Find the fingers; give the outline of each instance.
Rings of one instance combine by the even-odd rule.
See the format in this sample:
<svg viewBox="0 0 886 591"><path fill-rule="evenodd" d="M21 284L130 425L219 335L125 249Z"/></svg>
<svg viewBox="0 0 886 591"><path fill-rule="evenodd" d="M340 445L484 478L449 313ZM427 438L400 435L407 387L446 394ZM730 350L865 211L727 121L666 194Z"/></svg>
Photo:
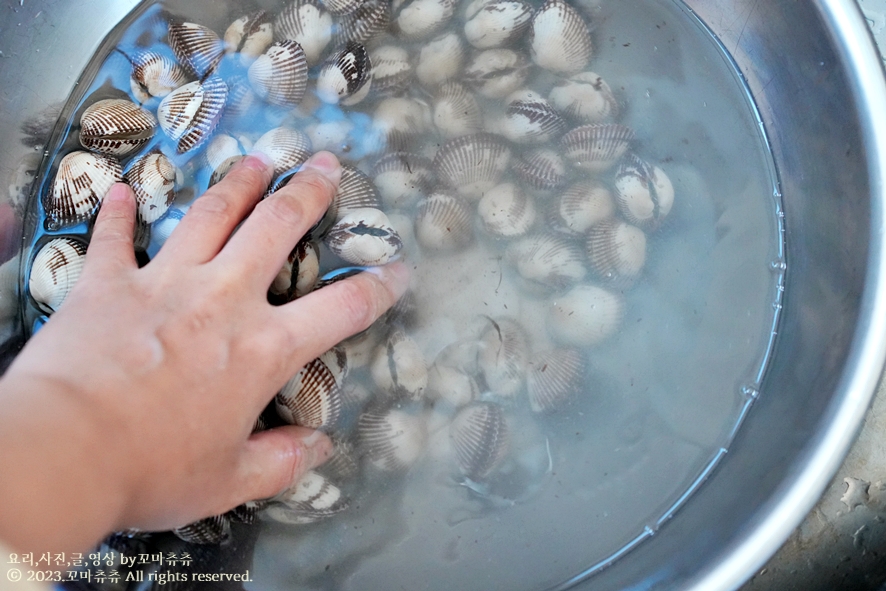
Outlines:
<svg viewBox="0 0 886 591"><path fill-rule="evenodd" d="M128 184L116 183L104 198L94 226L93 232L87 252L85 271L90 272L95 269L101 270L116 271L137 266L133 246L136 211L135 198Z"/></svg>
<svg viewBox="0 0 886 591"><path fill-rule="evenodd" d="M183 264L201 264L209 261L219 253L236 227L251 210L267 189L273 173L273 165L266 156L256 153L243 159L235 165L222 181L215 185L195 201L179 224L170 236L154 260L168 259Z"/></svg>
<svg viewBox="0 0 886 591"><path fill-rule="evenodd" d="M329 152L318 152L309 159L287 185L257 205L254 210L218 256L216 260L229 272L253 284L264 293L298 241L326 212L337 190L341 175L341 169L337 158Z"/></svg>

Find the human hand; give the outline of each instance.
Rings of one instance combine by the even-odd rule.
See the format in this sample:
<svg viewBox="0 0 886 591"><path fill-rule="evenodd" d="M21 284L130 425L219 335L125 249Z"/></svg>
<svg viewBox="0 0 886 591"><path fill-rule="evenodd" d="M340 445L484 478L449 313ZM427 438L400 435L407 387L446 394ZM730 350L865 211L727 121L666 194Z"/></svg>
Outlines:
<svg viewBox="0 0 886 591"><path fill-rule="evenodd" d="M129 187L117 184L103 200L81 277L62 307L19 354L0 384L0 505L6 514L0 521L0 537L23 550L79 550L111 531L124 528L167 529L225 511L245 501L273 496L328 456L331 446L326 436L293 425L250 435L255 418L296 370L343 339L366 328L403 294L408 280L403 264L394 264L335 283L284 306L274 307L267 303L266 291L299 238L324 215L341 177L337 160L329 153L317 153L286 187L256 205L271 179L272 166L261 157L247 157L193 205L156 257L139 270L132 249L135 203ZM66 490L47 491L67 482ZM74 525L73 534L60 526Z"/></svg>

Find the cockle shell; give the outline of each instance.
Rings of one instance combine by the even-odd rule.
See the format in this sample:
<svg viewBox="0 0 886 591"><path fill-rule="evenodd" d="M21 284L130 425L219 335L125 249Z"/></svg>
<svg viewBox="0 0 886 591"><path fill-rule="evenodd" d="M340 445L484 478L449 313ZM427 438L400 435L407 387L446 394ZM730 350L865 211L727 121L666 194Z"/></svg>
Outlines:
<svg viewBox="0 0 886 591"><path fill-rule="evenodd" d="M530 54L534 62L541 67L554 72L571 74L585 69L592 56L592 46L590 34L587 26L579 13L565 0L546 0L533 16L529 33Z"/></svg>
<svg viewBox="0 0 886 591"><path fill-rule="evenodd" d="M675 194L673 186L667 174L659 167L651 164L632 154L618 167L614 184L616 201L620 211L629 222L647 228L657 228L672 209Z"/></svg>
<svg viewBox="0 0 886 591"><path fill-rule="evenodd" d="M175 199L177 180L181 179L182 173L165 155L158 151L152 151L139 158L132 163L124 174L124 179L131 187L136 197L138 220L143 223L150 224L162 217Z"/></svg>
<svg viewBox="0 0 886 591"><path fill-rule="evenodd" d="M461 409L454 419L450 427L450 436L452 441L456 463L462 473L471 480L479 481L485 478L499 466L509 450L509 432L504 410L498 405L487 402L475 402Z"/></svg>
<svg viewBox="0 0 886 591"><path fill-rule="evenodd" d="M277 38L284 40L289 39L297 42L302 46L308 66L313 66L319 62L324 51L332 37L333 20L331 15L327 12L314 0L294 0L285 7L279 14L274 24L274 31Z"/></svg>
<svg viewBox="0 0 886 591"><path fill-rule="evenodd" d="M333 437L333 450L332 454L326 462L316 469L317 471L327 478L338 482L342 482L353 478L357 473L359 469L359 462L355 446L349 441L340 437Z"/></svg>
<svg viewBox="0 0 886 591"><path fill-rule="evenodd" d="M333 516L349 508L349 503L339 488L322 475L315 471L309 469L297 483L282 493L273 498L271 503L262 514L265 518L281 523L298 525L314 523Z"/></svg>
<svg viewBox="0 0 886 591"><path fill-rule="evenodd" d="M475 378L459 368L435 362L428 371L428 397L432 400L439 402L444 402L456 408L463 406L480 397L480 389Z"/></svg>
<svg viewBox="0 0 886 591"><path fill-rule="evenodd" d="M395 151L385 155L375 164L373 171L374 183L381 197L382 201L386 206L395 208L410 207L426 194L433 186L436 178L433 168L433 162L424 156L402 151Z"/></svg>
<svg viewBox="0 0 886 591"><path fill-rule="evenodd" d="M65 156L61 161L50 191L44 199L43 203L47 218L47 226L54 230L71 226L90 219L96 214L101 202L114 183L123 181L121 166L117 160L111 157L77 150Z"/></svg>
<svg viewBox="0 0 886 591"><path fill-rule="evenodd" d="M465 37L470 44L478 49L487 49L501 47L512 44L519 40L528 29L532 16L532 6L521 0L506 0L488 1L476 3L470 7L466 13L467 21L464 26Z"/></svg>
<svg viewBox="0 0 886 591"><path fill-rule="evenodd" d="M413 70L408 51L402 47L391 45L385 45L373 49L370 53L370 61L372 65L372 91L378 96L402 95L407 89L409 82L412 78Z"/></svg>
<svg viewBox="0 0 886 591"><path fill-rule="evenodd" d="M611 219L600 223L592 227L588 234L587 241L587 250L591 265L601 278L615 282L632 280L639 276L645 264L646 256L646 235L641 229L615 219Z"/></svg>
<svg viewBox="0 0 886 591"><path fill-rule="evenodd" d="M48 314L54 313L62 304L78 279L81 273L86 252L86 244L81 240L71 237L59 237L51 240L40 247L31 265L28 287L31 297L41 310Z"/></svg>
<svg viewBox="0 0 886 591"><path fill-rule="evenodd" d="M619 105L609 85L598 75L592 72L581 72L570 77L567 81L554 87L549 94L549 100L552 106L564 115L583 123L599 123L617 117L619 112Z"/></svg>
<svg viewBox="0 0 886 591"><path fill-rule="evenodd" d="M265 508L270 502L265 499L259 500L247 501L224 514L233 522L249 524L253 524L259 512Z"/></svg>
<svg viewBox="0 0 886 591"><path fill-rule="evenodd" d="M201 80L213 74L225 52L225 44L214 31L196 23L187 22L179 23L174 22L169 24L168 29L169 44L179 62L184 65Z"/></svg>
<svg viewBox="0 0 886 591"><path fill-rule="evenodd" d="M80 122L81 128L79 137L81 145L88 150L113 156L126 156L144 146L153 136L158 123L153 114L130 101L121 99L107 99L95 102L83 112Z"/></svg>
<svg viewBox="0 0 886 591"><path fill-rule="evenodd" d="M416 462L426 448L427 432L424 418L398 409L391 409L381 412L373 410L365 412L359 417L357 427L358 447L361 453L374 467L387 472L401 472L406 470Z"/></svg>
<svg viewBox="0 0 886 591"><path fill-rule="evenodd" d="M343 15L351 13L358 9L364 0L320 0L329 12L336 15Z"/></svg>
<svg viewBox="0 0 886 591"><path fill-rule="evenodd" d="M316 88L317 95L324 103L349 106L359 103L368 95L371 86L372 76L372 67L370 55L362 44L350 40L345 47L331 56L324 64L317 77Z"/></svg>
<svg viewBox="0 0 886 591"><path fill-rule="evenodd" d="M159 106L158 117L161 128L171 138L177 141L177 153L182 154L198 148L208 141L222 117L228 93L227 85L218 77L207 78L204 82L196 81L182 86L165 97Z"/></svg>
<svg viewBox="0 0 886 591"><path fill-rule="evenodd" d="M172 533L185 542L206 545L218 545L228 542L231 538L231 527L229 518L225 515L217 515L203 519L180 528L173 529Z"/></svg>
<svg viewBox="0 0 886 591"><path fill-rule="evenodd" d="M342 406L341 390L332 369L321 358L317 358L306 365L294 376L287 383L276 396L275 400L278 414L287 423L315 429L330 429L335 426L339 418Z"/></svg>
<svg viewBox="0 0 886 591"><path fill-rule="evenodd" d="M261 10L254 13L242 16L233 22L228 28L224 36L225 53L238 53L240 60L240 64L249 65L257 58L272 44L274 39L273 25L270 15L265 11Z"/></svg>
<svg viewBox="0 0 886 591"><path fill-rule="evenodd" d="M366 43L388 27L390 20L390 0L358 0L356 8L340 19L338 26L333 35L333 40L336 45L342 45L349 41L360 43ZM329 8L329 0L325 0L325 4Z"/></svg>
<svg viewBox="0 0 886 591"><path fill-rule="evenodd" d="M493 393L504 398L511 398L522 389L530 353L529 339L524 328L515 318L501 317L494 319L490 318L486 327L480 335L478 347L478 365L488 387Z"/></svg>
<svg viewBox="0 0 886 591"><path fill-rule="evenodd" d="M245 143L242 138L237 138L228 134L219 134L212 139L207 146L204 155L207 167L211 172L209 186L216 184L226 175L235 164L245 157L251 148L251 144Z"/></svg>
<svg viewBox="0 0 886 591"><path fill-rule="evenodd" d="M283 106L295 106L301 102L307 88L308 68L305 54L298 42L289 40L275 42L265 53L259 56L249 68L248 77L257 95L272 105Z"/></svg>
<svg viewBox="0 0 886 591"><path fill-rule="evenodd" d="M227 82L229 90L227 102L225 108L225 116L235 118L242 117L252 112L255 107L259 106L260 100L253 89L247 77L243 75L236 75L228 78Z"/></svg>
<svg viewBox="0 0 886 591"><path fill-rule="evenodd" d="M392 16L391 29L394 34L406 40L413 41L426 39L440 30L450 21L454 14L457 4L457 0L399 0L397 12Z"/></svg>
<svg viewBox="0 0 886 591"><path fill-rule="evenodd" d="M549 234L545 233L527 236L510 245L507 252L507 258L514 265L521 276L533 287L544 289L562 289L576 283L586 276L585 257L580 247L567 237L560 234Z"/></svg>
<svg viewBox="0 0 886 591"><path fill-rule="evenodd" d="M549 332L560 342L565 345L579 347L596 345L613 335L621 324L625 311L625 304L621 295L594 285L584 284L575 287L565 294L552 298L548 312L547 321Z"/></svg>
<svg viewBox="0 0 886 591"><path fill-rule="evenodd" d="M355 210L365 208L371 208L380 209L381 201L377 190L371 179L359 169L349 164L343 164L341 178L338 189L327 214L333 221L337 221L347 214Z"/></svg>
<svg viewBox="0 0 886 591"><path fill-rule="evenodd" d="M422 85L428 88L433 88L440 84L457 76L461 71L466 54L466 50L460 36L452 31L441 35L424 44L420 50L417 64L415 70L417 78Z"/></svg>
<svg viewBox="0 0 886 591"><path fill-rule="evenodd" d="M464 73L464 82L486 98L495 99L503 98L519 89L525 82L529 73L529 64L523 54L509 49L489 49L476 54L466 67Z"/></svg>
<svg viewBox="0 0 886 591"><path fill-rule="evenodd" d="M453 195L438 192L431 195L421 203L415 218L415 236L422 248L440 252L453 252L466 246L473 240L473 226L471 209L464 200Z"/></svg>
<svg viewBox="0 0 886 591"><path fill-rule="evenodd" d="M478 213L485 230L494 237L509 238L525 235L535 223L537 216L536 208L533 200L515 184L509 183L503 183L488 191L478 204Z"/></svg>
<svg viewBox="0 0 886 591"><path fill-rule="evenodd" d="M383 343L377 347L374 357L370 365L370 371L375 384L384 391L397 398L402 397L415 400L421 399L428 384L428 372L427 363L418 344L410 337L399 329L393 331Z"/></svg>
<svg viewBox="0 0 886 591"><path fill-rule="evenodd" d="M587 362L584 355L580 350L571 348L557 348L533 355L527 371L527 391L531 409L535 412L549 412L561 408L583 388Z"/></svg>
<svg viewBox="0 0 886 591"><path fill-rule="evenodd" d="M392 260L402 248L402 242L398 234L390 225L388 218L381 210L373 208L360 208L348 212L338 220L326 234L324 241L327 247L335 254L347 262L359 266L381 266Z"/></svg>
<svg viewBox="0 0 886 591"><path fill-rule="evenodd" d="M303 239L294 248L269 289L273 303L284 303L304 296L313 291L318 281L320 268L318 247L311 240Z"/></svg>
<svg viewBox="0 0 886 591"><path fill-rule="evenodd" d="M566 127L566 123L547 101L535 92L523 90L512 94L506 99L507 107L503 118L498 125L498 131L508 139L516 143L527 144L540 144L548 142L562 134Z"/></svg>
<svg viewBox="0 0 886 591"><path fill-rule="evenodd" d="M551 214L551 224L555 229L578 234L584 233L596 224L613 217L616 211L615 202L611 193L605 184L596 180L589 180L576 183L570 186L559 199L552 203Z"/></svg>
<svg viewBox="0 0 886 591"><path fill-rule="evenodd" d="M303 164L311 155L312 146L308 137L300 131L286 127L278 127L268 131L259 138L253 146L253 150L260 152L268 156L274 164L274 175L278 177L291 170Z"/></svg>
<svg viewBox="0 0 886 591"><path fill-rule="evenodd" d="M566 133L561 139L560 144L571 164L581 169L597 173L602 172L613 166L627 151L635 136L634 130L618 124L590 124L578 127Z"/></svg>
<svg viewBox="0 0 886 591"><path fill-rule="evenodd" d="M144 103L155 97L164 97L177 88L188 82L187 72L173 60L166 56L152 51L140 51L131 57L132 71L131 69L130 85L133 96L140 102Z"/></svg>
<svg viewBox="0 0 886 591"><path fill-rule="evenodd" d="M479 133L483 128L483 118L481 109L474 95L462 85L455 82L443 82L434 96L433 105L433 117L434 123L438 130L445 138L450 139L461 136Z"/></svg>
<svg viewBox="0 0 886 591"><path fill-rule="evenodd" d="M441 181L458 192L461 196L477 200L487 191L497 185L510 164L511 151L507 144L497 136L485 133L457 137L448 141L438 150L434 162L438 177Z"/></svg>
<svg viewBox="0 0 886 591"><path fill-rule="evenodd" d="M411 149L415 140L430 129L431 125L429 107L421 100L403 97L390 97L381 101L374 112L372 128L379 141L378 151L407 151Z"/></svg>
<svg viewBox="0 0 886 591"><path fill-rule="evenodd" d="M570 174L566 164L557 151L545 148L530 150L521 154L514 164L513 168L518 178L532 188L541 191L551 191L559 188L565 184Z"/></svg>

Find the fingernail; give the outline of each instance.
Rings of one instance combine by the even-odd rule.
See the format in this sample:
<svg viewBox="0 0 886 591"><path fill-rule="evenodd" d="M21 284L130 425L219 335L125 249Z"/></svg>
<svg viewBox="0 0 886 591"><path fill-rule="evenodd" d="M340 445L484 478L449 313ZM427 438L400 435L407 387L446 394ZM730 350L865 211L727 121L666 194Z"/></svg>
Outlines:
<svg viewBox="0 0 886 591"><path fill-rule="evenodd" d="M104 198L105 201L112 202L125 202L131 200L129 185L122 183L116 183L111 188Z"/></svg>
<svg viewBox="0 0 886 591"><path fill-rule="evenodd" d="M272 175L275 168L275 163L268 155L260 151L254 150L247 155L241 162L241 165L245 166L264 172L270 172Z"/></svg>
<svg viewBox="0 0 886 591"><path fill-rule="evenodd" d="M376 275L380 279L398 300L407 290L410 282L410 272L407 266L401 262L394 262L381 267L370 267L365 271Z"/></svg>
<svg viewBox="0 0 886 591"><path fill-rule="evenodd" d="M316 153L303 164L302 169L306 170L308 169L317 171L326 177L336 185L340 182L341 176L341 166L336 156L330 152L324 151Z"/></svg>

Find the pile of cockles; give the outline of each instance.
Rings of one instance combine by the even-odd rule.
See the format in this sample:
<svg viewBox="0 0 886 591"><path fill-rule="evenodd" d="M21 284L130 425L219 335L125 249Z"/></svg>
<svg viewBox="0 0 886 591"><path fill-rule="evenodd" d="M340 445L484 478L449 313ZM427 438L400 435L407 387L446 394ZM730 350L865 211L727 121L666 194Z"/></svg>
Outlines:
<svg viewBox="0 0 886 591"><path fill-rule="evenodd" d="M591 16L564 0L294 0L271 12L234 15L226 31L214 31L201 24L164 14L163 34L154 42L123 53L131 66L130 87L117 89L117 98L87 99L79 119L70 123L83 148L59 155L52 183L39 198L44 227L30 260L27 292L45 317L57 310L79 275L93 219L112 183L130 184L139 202L135 249L148 259L176 226L192 200L221 179L245 154L257 149L273 159L275 171L268 195L285 185L314 151L333 150L343 162L342 184L325 218L297 245L268 292L271 303L282 305L354 272L399 258L431 268L479 242L503 253L505 271L516 277L524 297L546 302L549 345L540 351L518 317L483 317L470 336L430 351L414 338L415 298L409 293L376 324L305 366L277 395L274 402L256 422L256 430L287 423L323 430L335 441L335 456L287 491L176 530L178 537L195 543L220 543L230 538L230 522L260 518L302 525L334 516L350 507L344 491L369 473L401 476L420 461L446 462L454 479L478 492L513 460L511 416L515 408L529 407L533 413L559 412L585 391L590 349L615 333L625 313L624 292L643 274L648 234L659 228L671 209L675 192L664 170L635 151L635 131L617 122L624 103L592 69Z"/></svg>

